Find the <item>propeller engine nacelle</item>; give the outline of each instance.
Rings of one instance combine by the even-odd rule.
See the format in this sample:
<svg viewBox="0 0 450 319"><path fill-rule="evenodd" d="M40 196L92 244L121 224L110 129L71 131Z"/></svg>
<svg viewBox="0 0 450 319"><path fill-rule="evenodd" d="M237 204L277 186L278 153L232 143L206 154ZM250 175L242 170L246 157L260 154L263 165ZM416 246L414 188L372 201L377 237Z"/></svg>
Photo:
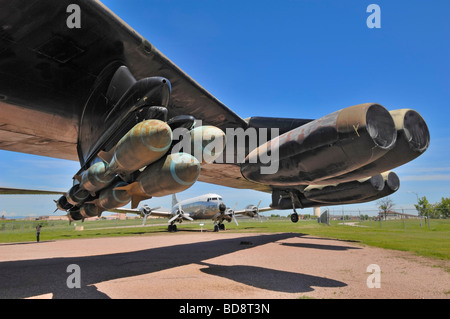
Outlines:
<svg viewBox="0 0 450 319"><path fill-rule="evenodd" d="M259 212L259 210L257 206L253 205L247 205L245 208L245 214L248 216L253 218L254 217L258 216Z"/></svg>

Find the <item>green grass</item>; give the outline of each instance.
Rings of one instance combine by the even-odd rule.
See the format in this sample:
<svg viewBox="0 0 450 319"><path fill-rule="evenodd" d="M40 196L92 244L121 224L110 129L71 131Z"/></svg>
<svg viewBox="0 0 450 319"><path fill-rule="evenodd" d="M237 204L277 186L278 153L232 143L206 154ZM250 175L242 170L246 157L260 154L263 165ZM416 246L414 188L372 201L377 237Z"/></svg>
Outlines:
<svg viewBox="0 0 450 319"><path fill-rule="evenodd" d="M353 241L365 245L411 252L421 256L446 260L450 260L450 220L431 220L430 230L425 223L421 228L418 220L407 220L404 225L402 221L383 221L381 228L379 222L363 222L361 227L357 227L346 225L342 225L340 220L331 222L329 226L323 224L319 224L315 221L300 221L296 224L286 221L280 221L268 223L256 223L245 225L238 231L279 232L296 232L316 236Z"/></svg>
<svg viewBox="0 0 450 319"><path fill-rule="evenodd" d="M66 221L0 221L0 243L25 242L29 242L36 241L35 227L39 224L43 226L41 232L40 241L49 241L65 239L88 238L128 236L145 235L167 233L167 226L138 227L142 224L142 220L129 220L107 220L87 221L83 223L79 222L70 224ZM165 220L148 220L146 224L150 226L158 224L164 224ZM83 226L84 231L75 231L75 224L78 226Z"/></svg>
<svg viewBox="0 0 450 319"><path fill-rule="evenodd" d="M247 233L251 232L262 233L285 232L298 233L322 237L353 241L360 244L411 252L421 256L445 260L450 260L450 220L431 220L430 230L425 222L421 228L418 220L396 221L383 221L381 227L379 222L366 221L362 223L363 227L357 227L346 225L342 225L340 221L332 221L330 226L319 224L315 220L307 221L302 220L295 224L286 219L276 219L263 222L248 220L239 220L239 227L232 223L226 223L227 232ZM162 219L147 220L148 227L141 227L142 220L105 221L105 220L80 222L76 223L84 227L84 231L75 231L74 224L70 225L65 221L0 221L0 243L15 242L30 242L35 241L35 226L40 222L43 226L41 237L41 241L83 238L129 236L140 236L159 235L167 233L167 221ZM200 231L199 222L178 224L179 234L190 231ZM202 221L204 231L212 231L212 221Z"/></svg>

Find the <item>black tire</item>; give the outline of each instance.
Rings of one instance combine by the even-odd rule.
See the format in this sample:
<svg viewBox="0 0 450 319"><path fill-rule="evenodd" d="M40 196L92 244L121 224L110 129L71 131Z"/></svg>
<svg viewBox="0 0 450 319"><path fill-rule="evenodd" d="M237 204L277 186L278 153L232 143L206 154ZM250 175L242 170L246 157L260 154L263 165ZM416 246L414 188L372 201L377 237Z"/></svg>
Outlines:
<svg viewBox="0 0 450 319"><path fill-rule="evenodd" d="M293 223L297 223L299 219L299 217L297 213L293 213L292 215L291 213L291 220Z"/></svg>

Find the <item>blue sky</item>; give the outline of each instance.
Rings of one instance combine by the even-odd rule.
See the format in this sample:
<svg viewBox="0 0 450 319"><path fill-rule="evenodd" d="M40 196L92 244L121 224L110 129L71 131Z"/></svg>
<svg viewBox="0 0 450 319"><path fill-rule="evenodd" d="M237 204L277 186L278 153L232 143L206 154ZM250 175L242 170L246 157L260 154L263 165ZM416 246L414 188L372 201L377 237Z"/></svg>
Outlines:
<svg viewBox="0 0 450 319"><path fill-rule="evenodd" d="M360 0L226 1L124 1L103 0L108 7L194 79L243 118L253 116L271 116L305 118L318 118L344 107L367 102L377 102L389 109L413 108L423 116L430 130L431 144L427 152L417 159L395 170L401 181L400 191L391 196L398 208L411 208L416 201L416 193L434 202L450 195L450 124L450 112L448 104L450 100L450 27L448 21L450 1L364 1ZM70 189L72 175L79 169L78 163L30 155L0 151L0 185L14 187L45 188L65 190ZM230 207L238 201L238 208L262 200L261 206L268 206L271 200L271 195L249 190L244 191L196 182L192 188L178 195L182 199L208 192L218 192ZM0 201L0 212L37 215L48 214L54 211L53 196L1 196ZM379 4L381 11L381 29L369 29L366 24L367 6L372 3ZM147 201L148 205L170 207L170 196ZM377 204L347 205L344 210L373 209Z"/></svg>

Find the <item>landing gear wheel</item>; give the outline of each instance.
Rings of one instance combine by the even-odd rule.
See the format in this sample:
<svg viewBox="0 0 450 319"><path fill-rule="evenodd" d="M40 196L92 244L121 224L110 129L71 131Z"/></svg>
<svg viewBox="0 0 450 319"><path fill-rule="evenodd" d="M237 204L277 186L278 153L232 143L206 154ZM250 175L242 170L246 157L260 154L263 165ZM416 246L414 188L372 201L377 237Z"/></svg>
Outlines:
<svg viewBox="0 0 450 319"><path fill-rule="evenodd" d="M218 232L219 230L219 225L215 224L214 227L214 232Z"/></svg>
<svg viewBox="0 0 450 319"><path fill-rule="evenodd" d="M175 225L169 225L168 227L168 231L171 232L176 232L177 230L177 226Z"/></svg>
<svg viewBox="0 0 450 319"><path fill-rule="evenodd" d="M297 223L299 219L299 217L297 213L293 213L292 215L291 213L291 220L293 223Z"/></svg>
<svg viewBox="0 0 450 319"><path fill-rule="evenodd" d="M223 224L219 224L219 230L225 230L225 225Z"/></svg>

